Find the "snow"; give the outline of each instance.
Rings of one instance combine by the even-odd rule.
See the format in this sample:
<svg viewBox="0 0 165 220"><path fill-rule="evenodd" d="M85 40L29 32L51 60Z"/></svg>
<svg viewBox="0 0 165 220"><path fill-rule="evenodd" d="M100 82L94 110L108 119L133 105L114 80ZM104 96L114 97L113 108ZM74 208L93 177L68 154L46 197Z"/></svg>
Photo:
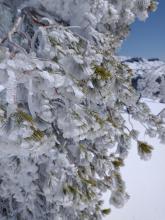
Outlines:
<svg viewBox="0 0 165 220"><path fill-rule="evenodd" d="M127 186L127 191L129 192L130 198L126 205L121 209L117 209L113 208L111 215L104 218L104 220L108 220L112 218L114 220L124 220L122 219L131 220L158 220L164 220L165 212L165 175L164 171L165 163L165 148L164 144L159 143L158 139L151 139L145 136L144 135L144 128L138 124L134 123L134 126L138 127L138 130L141 130L141 137L151 144L155 147L151 160L146 162L139 160L139 157L137 155L137 148L135 142L126 161L126 166L122 168L122 174L126 182ZM146 98L145 100L151 109L154 114L158 114L164 107L165 109L165 104L154 102ZM105 202L104 206L108 208L108 203L109 195L104 195Z"/></svg>
<svg viewBox="0 0 165 220"><path fill-rule="evenodd" d="M158 100L160 102L165 102L165 62L155 58L149 59L148 60L143 58L133 58L121 57L120 60L125 64L129 66L129 68L133 70L133 75L134 73L133 80L133 85L139 92L143 97L149 98L154 100Z"/></svg>
<svg viewBox="0 0 165 220"><path fill-rule="evenodd" d="M146 72L150 75L154 74L158 76L162 75L165 71L165 62L155 58L155 60L153 57L153 61L151 61L152 59L137 58L132 58L122 57L121 60L123 63L127 64L130 68L134 70L136 74L144 74ZM137 59L137 63L135 60Z"/></svg>
<svg viewBox="0 0 165 220"><path fill-rule="evenodd" d="M127 190L130 195L130 199L125 206L121 209L113 209L111 215L104 219L108 220L111 218L114 220L121 220L125 219L130 220L149 220L147 219L154 220L164 220L165 212L165 204L164 200L165 196L165 173L164 175L165 158L164 160L165 150L164 145L158 145L158 140L152 141L153 145L157 146L150 161L144 162L140 161L138 157L137 158L137 153L136 148L132 148L132 149L126 162L126 166L122 170L122 174L127 184Z"/></svg>

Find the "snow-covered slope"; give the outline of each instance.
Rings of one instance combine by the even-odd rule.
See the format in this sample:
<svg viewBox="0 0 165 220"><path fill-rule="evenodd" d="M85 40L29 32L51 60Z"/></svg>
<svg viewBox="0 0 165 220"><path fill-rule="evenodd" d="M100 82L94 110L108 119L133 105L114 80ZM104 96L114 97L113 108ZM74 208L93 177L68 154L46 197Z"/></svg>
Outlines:
<svg viewBox="0 0 165 220"><path fill-rule="evenodd" d="M165 100L165 62L162 61L156 58L147 59L139 58L131 58L121 57L122 62L126 64L132 69L135 76L132 80L132 83L135 89L137 89L141 94L144 97L155 99L157 99L164 104Z"/></svg>

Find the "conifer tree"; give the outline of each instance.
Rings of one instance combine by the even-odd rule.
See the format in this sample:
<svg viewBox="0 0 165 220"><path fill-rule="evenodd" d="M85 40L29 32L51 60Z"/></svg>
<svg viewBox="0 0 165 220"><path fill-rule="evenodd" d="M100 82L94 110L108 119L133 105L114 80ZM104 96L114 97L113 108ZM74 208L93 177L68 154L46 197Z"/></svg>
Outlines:
<svg viewBox="0 0 165 220"><path fill-rule="evenodd" d="M124 164L124 160L128 154L132 139L136 141L139 155L143 159L147 159L152 154L152 147L138 138L138 131L127 126L124 115L128 115L130 119L138 120L145 126L146 132L151 131L156 132L160 139L164 142L165 130L162 117L152 115L147 105L139 100L139 96L131 85L132 74L131 70L117 59L115 55L116 50L128 34L130 25L137 17L142 20L146 19L151 11L156 10L157 2L150 0L47 0L24 1L20 0L6 1L0 0L0 7L0 153L0 220L100 220L105 215L110 213L110 207L103 209L102 193L111 191L110 206L122 207L129 196L126 192L125 185L120 173L120 169Z"/></svg>

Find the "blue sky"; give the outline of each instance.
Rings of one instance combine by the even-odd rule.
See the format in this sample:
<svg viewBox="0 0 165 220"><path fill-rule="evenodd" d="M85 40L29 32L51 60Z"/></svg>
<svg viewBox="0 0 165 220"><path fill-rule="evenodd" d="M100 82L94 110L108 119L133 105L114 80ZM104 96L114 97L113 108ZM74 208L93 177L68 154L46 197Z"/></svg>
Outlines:
<svg viewBox="0 0 165 220"><path fill-rule="evenodd" d="M128 56L135 56L147 58L156 57L165 60L165 0L159 0L159 6L156 12L155 13L151 13L150 16L145 22L137 21L133 24L131 28L131 32L128 37L123 44L121 48L118 53L121 55Z"/></svg>

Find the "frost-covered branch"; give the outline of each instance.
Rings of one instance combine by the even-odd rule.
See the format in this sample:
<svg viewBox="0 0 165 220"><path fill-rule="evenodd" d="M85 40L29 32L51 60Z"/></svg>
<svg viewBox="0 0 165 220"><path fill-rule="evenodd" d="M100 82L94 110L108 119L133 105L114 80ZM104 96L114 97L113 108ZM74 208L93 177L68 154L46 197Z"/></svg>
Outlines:
<svg viewBox="0 0 165 220"><path fill-rule="evenodd" d="M132 138L137 141L140 156L144 159L151 155L152 147L143 142L138 140L138 132L127 128L123 112L146 125L146 130L155 132L163 142L165 138L165 129L162 117L152 115L147 105L139 101L139 96L131 85L132 76L129 68L117 60L114 55L115 50L127 35L130 25L136 17L143 19L147 18L149 10L155 10L156 2L148 0L122 0L63 0L13 1L14 9L10 8L11 1L0 1L0 18L3 22L0 31L1 39L12 30L18 12L24 14L18 32L23 34L18 34L16 30L12 31L12 44L8 38L1 42L0 53L0 148L0 218L4 220L12 219L41 220L63 220L67 219L74 220L99 220L111 211L108 206L106 210L102 208L102 192L111 191L110 203L120 208L129 197L125 190L125 184L120 175L120 167L124 165L124 160L128 153ZM19 49L14 47L13 44L18 45Z"/></svg>

